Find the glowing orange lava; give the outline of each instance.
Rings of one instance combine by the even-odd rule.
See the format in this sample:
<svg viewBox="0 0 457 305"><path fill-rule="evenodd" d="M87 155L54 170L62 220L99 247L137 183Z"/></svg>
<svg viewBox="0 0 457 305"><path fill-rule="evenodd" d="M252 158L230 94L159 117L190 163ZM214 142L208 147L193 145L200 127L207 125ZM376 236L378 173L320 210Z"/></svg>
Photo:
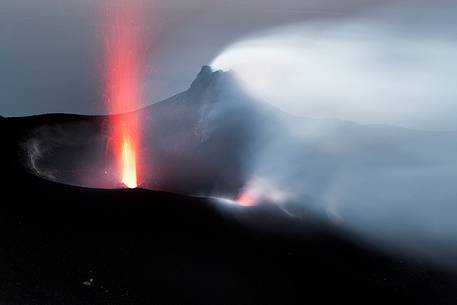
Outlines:
<svg viewBox="0 0 457 305"><path fill-rule="evenodd" d="M133 188L137 187L136 159L136 154L132 144L129 138L124 138L122 145L122 161L123 165L122 170L123 168L122 175L122 183L129 188Z"/></svg>
<svg viewBox="0 0 457 305"><path fill-rule="evenodd" d="M106 70L105 76L106 104L109 114L118 114L110 116L110 137L117 163L117 170L119 181L129 188L135 188L138 184L137 156L139 144L139 118L138 113L133 111L140 108L141 90L141 82L140 69L142 57L140 44L141 40L140 30L141 24L139 16L140 0L115 0L106 2L106 12L107 30L105 34L105 48Z"/></svg>

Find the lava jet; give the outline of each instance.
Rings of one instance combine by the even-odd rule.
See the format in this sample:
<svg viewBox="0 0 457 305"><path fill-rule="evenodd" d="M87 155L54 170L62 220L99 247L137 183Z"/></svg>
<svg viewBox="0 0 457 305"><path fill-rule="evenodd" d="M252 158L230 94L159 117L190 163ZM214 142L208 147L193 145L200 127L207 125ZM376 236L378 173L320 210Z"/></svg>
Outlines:
<svg viewBox="0 0 457 305"><path fill-rule="evenodd" d="M134 188L138 186L138 151L140 143L139 130L140 126L139 117L135 111L141 106L141 67L144 61L142 52L141 41L140 2L136 1L122 1L116 5L112 5L107 9L106 20L109 25L106 35L105 48L106 71L105 80L105 87L106 91L105 98L108 113L119 114L111 116L110 127L110 137L116 159L119 179L125 187Z"/></svg>

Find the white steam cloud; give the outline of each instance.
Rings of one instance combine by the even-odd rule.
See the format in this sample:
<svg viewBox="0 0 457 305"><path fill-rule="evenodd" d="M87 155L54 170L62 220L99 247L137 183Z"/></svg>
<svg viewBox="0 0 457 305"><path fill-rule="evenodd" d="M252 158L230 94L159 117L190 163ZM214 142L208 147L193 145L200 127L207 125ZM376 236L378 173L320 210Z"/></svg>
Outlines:
<svg viewBox="0 0 457 305"><path fill-rule="evenodd" d="M328 22L294 24L249 36L227 47L212 63L213 68L234 71L252 95L296 116L287 116L281 123L285 130L272 130L275 139L261 148L252 168L250 187L257 181L267 181L302 205L327 215L335 223L365 236L375 244L428 257L439 263L448 263L456 267L455 258L457 251L457 192L455 186L457 178L457 87L454 83L457 70L457 33L456 4L440 1L429 8L418 4L413 10L406 6L395 6L362 16ZM319 120L323 118L339 120Z"/></svg>
<svg viewBox="0 0 457 305"><path fill-rule="evenodd" d="M362 123L389 124L418 129L439 130L456 130L457 96L457 87L454 80L457 69L457 46L456 33L449 33L448 28L457 22L449 24L447 19L431 18L433 10L422 11L418 5L415 9L417 17L411 16L407 21L396 17L395 12L408 10L408 7L395 7L355 19L326 22L295 24L252 35L229 46L211 63L214 68L226 70L233 69L252 94L290 113L313 118L334 118ZM435 27L432 31L427 26L427 22ZM453 5L447 9L456 11Z"/></svg>

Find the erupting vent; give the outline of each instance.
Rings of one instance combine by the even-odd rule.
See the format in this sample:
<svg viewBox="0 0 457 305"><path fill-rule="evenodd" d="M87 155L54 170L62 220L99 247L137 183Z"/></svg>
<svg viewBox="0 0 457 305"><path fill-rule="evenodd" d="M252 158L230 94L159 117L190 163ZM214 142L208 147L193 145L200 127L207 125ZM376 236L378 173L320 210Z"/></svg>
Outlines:
<svg viewBox="0 0 457 305"><path fill-rule="evenodd" d="M137 187L136 159L136 152L130 138L128 137L124 137L122 145L122 183L129 188L133 188Z"/></svg>
<svg viewBox="0 0 457 305"><path fill-rule="evenodd" d="M117 163L116 175L119 175L119 181L128 188L135 188L138 184L137 158L138 148L140 144L139 135L139 117L136 111L140 106L141 93L140 91L141 85L140 69L143 56L140 45L141 35L140 0L122 0L107 3L106 18L109 25L106 35L105 53L106 63L106 103L108 112L112 114L120 114L111 116L110 127L110 137Z"/></svg>

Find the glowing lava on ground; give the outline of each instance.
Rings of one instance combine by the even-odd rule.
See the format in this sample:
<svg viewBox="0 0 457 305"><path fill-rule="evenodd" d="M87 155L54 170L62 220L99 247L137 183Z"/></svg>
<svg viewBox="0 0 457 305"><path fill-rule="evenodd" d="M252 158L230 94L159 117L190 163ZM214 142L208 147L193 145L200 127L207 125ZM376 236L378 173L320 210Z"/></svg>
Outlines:
<svg viewBox="0 0 457 305"><path fill-rule="evenodd" d="M252 194L246 193L242 193L236 201L239 205L244 206L252 206L256 205L255 195L254 197Z"/></svg>
<svg viewBox="0 0 457 305"><path fill-rule="evenodd" d="M116 174L124 185L129 188L135 188L138 184L137 154L140 143L139 136L139 120L138 113L132 112L140 107L141 87L140 67L142 63L141 40L140 1L133 0L106 1L106 12L107 30L105 34L105 50L106 70L105 76L106 104L108 112L112 115L110 119L110 140L117 164Z"/></svg>
<svg viewBox="0 0 457 305"><path fill-rule="evenodd" d="M263 178L255 178L250 181L243 189L243 191L239 194L238 198L234 201L237 205L248 207L257 205L263 202L264 203L268 202L271 203L280 204L285 202L293 197L292 194L282 190L273 182Z"/></svg>

